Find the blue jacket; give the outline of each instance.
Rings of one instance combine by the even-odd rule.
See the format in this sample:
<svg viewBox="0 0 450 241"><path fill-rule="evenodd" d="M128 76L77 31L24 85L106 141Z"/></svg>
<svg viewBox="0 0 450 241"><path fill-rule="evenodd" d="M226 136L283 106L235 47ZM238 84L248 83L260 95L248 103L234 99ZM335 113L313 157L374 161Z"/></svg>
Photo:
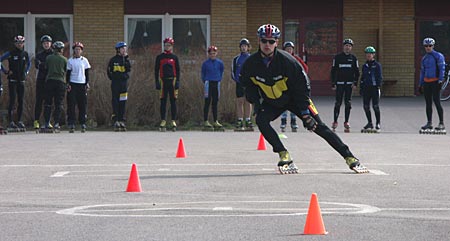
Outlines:
<svg viewBox="0 0 450 241"><path fill-rule="evenodd" d="M380 87L382 84L383 79L382 72L382 68L380 63L374 60L372 61L368 61L363 65L362 70L361 80L360 87L362 90L364 87L375 86Z"/></svg>
<svg viewBox="0 0 450 241"><path fill-rule="evenodd" d="M445 61L444 57L441 53L434 50L433 51L424 55L421 62L421 68L420 73L419 86L423 85L425 81L424 79L427 78L438 78L438 83L442 82L444 78L445 66Z"/></svg>
<svg viewBox="0 0 450 241"><path fill-rule="evenodd" d="M231 67L232 67L231 72L233 81L239 82L239 77L240 71L242 66L246 60L250 55L251 54L247 52L245 53L241 53L238 55L234 57Z"/></svg>
<svg viewBox="0 0 450 241"><path fill-rule="evenodd" d="M208 81L221 81L223 76L224 70L224 65L222 60L215 58L217 59L213 60L209 59L203 62L202 67L201 77L203 82Z"/></svg>

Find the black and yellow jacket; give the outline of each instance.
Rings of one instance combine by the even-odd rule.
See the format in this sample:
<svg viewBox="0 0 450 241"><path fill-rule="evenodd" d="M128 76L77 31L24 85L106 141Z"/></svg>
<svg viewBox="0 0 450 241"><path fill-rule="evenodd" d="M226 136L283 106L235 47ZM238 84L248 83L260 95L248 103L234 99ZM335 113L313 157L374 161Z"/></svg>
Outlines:
<svg viewBox="0 0 450 241"><path fill-rule="evenodd" d="M245 62L241 70L240 77L240 81L245 89L246 97L249 102L254 104L257 109L262 103L271 105L277 108L283 108L294 103L303 111L307 111L310 104L310 81L299 62L290 54L282 50L275 49L272 59L266 64L260 50L249 57Z"/></svg>
<svg viewBox="0 0 450 241"><path fill-rule="evenodd" d="M129 72L131 71L131 65L128 56L115 55L115 56L110 59L107 69L107 73L108 77L110 80L119 81L124 81L128 80L129 76Z"/></svg>

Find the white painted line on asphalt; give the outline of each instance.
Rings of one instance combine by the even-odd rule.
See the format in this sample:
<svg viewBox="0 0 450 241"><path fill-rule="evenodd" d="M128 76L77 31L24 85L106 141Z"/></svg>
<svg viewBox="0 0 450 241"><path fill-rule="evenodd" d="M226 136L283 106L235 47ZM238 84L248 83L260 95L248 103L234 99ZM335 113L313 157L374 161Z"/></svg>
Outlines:
<svg viewBox="0 0 450 241"><path fill-rule="evenodd" d="M369 169L369 173L371 174L378 175L390 175L380 170Z"/></svg>
<svg viewBox="0 0 450 241"><path fill-rule="evenodd" d="M263 217L290 216L307 215L306 209L302 208L273 208L265 206L258 208L253 206L258 205L267 205L274 204L285 205L285 203L304 203L305 208L309 204L305 201L217 201L207 201L203 202L160 203L145 203L107 204L80 206L56 211L57 214L94 217L142 217L163 218L196 217ZM367 214L379 212L381 209L377 207L363 204L328 202L321 202L322 205L333 206L345 206L341 208L337 207L324 207L321 209L324 214ZM233 211L237 213L225 214L204 214L205 210L218 211ZM220 204L218 203L229 204L233 203L238 207L224 206L216 207L208 209L211 204ZM161 211L173 211L176 213L170 214L157 214ZM199 213L187 214L183 214L184 211L202 211ZM143 212L145 213L131 214L135 212ZM242 212L254 212L252 213L240 213ZM251 208L247 205L252 203ZM245 204L248 206L241 206Z"/></svg>
<svg viewBox="0 0 450 241"><path fill-rule="evenodd" d="M69 171L64 171L62 172L57 172L50 176L51 177L62 177L70 173Z"/></svg>
<svg viewBox="0 0 450 241"><path fill-rule="evenodd" d="M157 170L159 171L170 171L170 168L161 168L159 169Z"/></svg>
<svg viewBox="0 0 450 241"><path fill-rule="evenodd" d="M231 211L234 209L231 207L215 207L214 206L213 211Z"/></svg>

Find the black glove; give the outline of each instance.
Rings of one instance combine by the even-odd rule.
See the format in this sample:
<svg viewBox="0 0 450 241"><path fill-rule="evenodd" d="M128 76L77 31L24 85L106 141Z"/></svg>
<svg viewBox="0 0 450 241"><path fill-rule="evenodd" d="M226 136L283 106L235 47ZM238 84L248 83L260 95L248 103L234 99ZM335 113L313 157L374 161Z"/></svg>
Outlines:
<svg viewBox="0 0 450 241"><path fill-rule="evenodd" d="M418 90L419 94L423 94L424 92L423 86L419 86Z"/></svg>
<svg viewBox="0 0 450 241"><path fill-rule="evenodd" d="M310 131L314 131L316 129L317 125L317 123L315 119L310 115L303 115L301 118L302 122L303 120L303 125L306 129Z"/></svg>

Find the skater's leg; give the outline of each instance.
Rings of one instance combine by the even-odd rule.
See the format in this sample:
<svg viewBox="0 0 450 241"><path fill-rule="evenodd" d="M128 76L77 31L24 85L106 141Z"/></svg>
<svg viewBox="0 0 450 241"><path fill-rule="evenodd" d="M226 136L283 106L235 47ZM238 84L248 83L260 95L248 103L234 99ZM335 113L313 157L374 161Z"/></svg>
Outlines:
<svg viewBox="0 0 450 241"><path fill-rule="evenodd" d="M17 116L18 121L21 122L22 120L23 107L25 90L25 82L23 81L17 83L17 97L18 101Z"/></svg>
<svg viewBox="0 0 450 241"><path fill-rule="evenodd" d="M36 87L35 109L34 121L39 121L42 111L42 107L44 99L45 83L45 81L43 80L37 80Z"/></svg>
<svg viewBox="0 0 450 241"><path fill-rule="evenodd" d="M16 93L17 86L17 82L8 82L9 96L8 113L8 121L10 122L14 121L13 118L13 112L16 99L16 97L17 91Z"/></svg>
<svg viewBox="0 0 450 241"><path fill-rule="evenodd" d="M127 81L124 81L120 82L120 89L118 112L118 121L121 122L125 121L125 117L126 105L128 95L127 88Z"/></svg>
<svg viewBox="0 0 450 241"><path fill-rule="evenodd" d="M87 98L86 87L85 85L81 85L79 88L79 91L77 91L77 104L79 112L79 114L78 119L80 124L82 125L86 124L87 112Z"/></svg>
<svg viewBox="0 0 450 241"><path fill-rule="evenodd" d="M327 126L322 122L318 114L312 117L317 121L318 125L314 132L325 140L331 146L344 158L350 157L354 157L350 150L349 151L349 147L345 144L343 142L335 132L334 132Z"/></svg>
<svg viewBox="0 0 450 241"><path fill-rule="evenodd" d="M177 118L177 109L176 100L178 96L178 89L177 91L174 87L174 83L172 81L172 83L169 87L169 93L168 91L169 96L171 112L171 118L172 122L176 120Z"/></svg>
<svg viewBox="0 0 450 241"><path fill-rule="evenodd" d="M348 122L349 120L351 108L352 90L352 85L346 84L345 83L345 88L344 92L345 98L344 96L345 110L345 117L344 122Z"/></svg>
<svg viewBox="0 0 450 241"><path fill-rule="evenodd" d="M65 95L66 90L64 82L58 81L54 84L56 84L55 95L54 101L55 105L54 115L53 116L55 124L60 124L61 114L63 110L63 106L64 104L63 102Z"/></svg>
<svg viewBox="0 0 450 241"><path fill-rule="evenodd" d="M344 85L337 85L336 88L336 99L334 109L334 122L337 122L340 112L340 108L342 104L344 93Z"/></svg>
<svg viewBox="0 0 450 241"><path fill-rule="evenodd" d="M220 88L219 82L211 82L210 85L211 94L212 102L212 108L213 120L216 121L218 120L218 110L219 92L219 86Z"/></svg>
<svg viewBox="0 0 450 241"><path fill-rule="evenodd" d="M439 123L443 123L444 120L443 115L443 109L441 104L440 95L440 86L437 82L433 82L432 85L432 96L434 104L435 104L439 119Z"/></svg>
<svg viewBox="0 0 450 241"><path fill-rule="evenodd" d="M432 89L430 83L425 83L423 87L424 87L424 96L426 104L426 112L427 120L428 122L432 122Z"/></svg>
<svg viewBox="0 0 450 241"><path fill-rule="evenodd" d="M54 94L52 90L53 85L53 81L52 80L48 80L46 85L45 88L44 110L45 126L48 127L50 123L50 121L52 109Z"/></svg>
<svg viewBox="0 0 450 241"><path fill-rule="evenodd" d="M166 87L167 84L165 83L168 81L163 81L163 85L161 90L160 93L160 116L161 120L165 120L166 118L166 113L167 99L168 89Z"/></svg>
<svg viewBox="0 0 450 241"><path fill-rule="evenodd" d="M75 115L76 97L76 86L75 84L71 84L71 88L67 95L66 100L67 98L67 111L68 125L74 125L75 123Z"/></svg>
<svg viewBox="0 0 450 241"><path fill-rule="evenodd" d="M113 80L111 86L112 97L111 101L112 105L113 114L115 118L115 121L118 121L119 100L120 96L120 89L119 82Z"/></svg>
<svg viewBox="0 0 450 241"><path fill-rule="evenodd" d="M255 120L257 125L260 131L264 137L271 145L273 149L273 152L279 153L282 151L286 151L286 149L282 143L277 133L270 124L270 122L276 119L284 110L280 109L276 109L272 107L263 105L263 107L257 112Z"/></svg>
<svg viewBox="0 0 450 241"><path fill-rule="evenodd" d="M370 87L366 87L365 90L365 92L363 96L363 106L364 110L368 123L372 123L371 113L370 108L370 101L372 97L370 90Z"/></svg>
<svg viewBox="0 0 450 241"><path fill-rule="evenodd" d="M211 102L211 98L207 97L209 98L205 98L204 107L204 121L207 121L208 119L209 109Z"/></svg>
<svg viewBox="0 0 450 241"><path fill-rule="evenodd" d="M374 88L372 98L372 103L375 116L376 120L376 125L380 124L381 118L381 114L379 105L380 95L381 94L379 88Z"/></svg>

